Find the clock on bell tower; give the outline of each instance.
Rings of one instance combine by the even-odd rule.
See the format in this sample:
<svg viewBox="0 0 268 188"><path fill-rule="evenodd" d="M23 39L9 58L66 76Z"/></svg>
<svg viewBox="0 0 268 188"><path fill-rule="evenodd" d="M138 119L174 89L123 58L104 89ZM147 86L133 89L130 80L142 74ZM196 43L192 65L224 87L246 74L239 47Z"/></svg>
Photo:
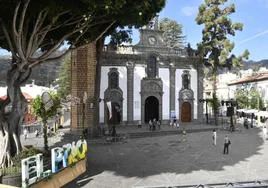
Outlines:
<svg viewBox="0 0 268 188"><path fill-rule="evenodd" d="M141 29L140 30L140 40L137 46L150 47L148 48L155 47L164 47L165 45L164 41L162 36L163 32L159 30L158 23L158 15L152 19L148 24Z"/></svg>

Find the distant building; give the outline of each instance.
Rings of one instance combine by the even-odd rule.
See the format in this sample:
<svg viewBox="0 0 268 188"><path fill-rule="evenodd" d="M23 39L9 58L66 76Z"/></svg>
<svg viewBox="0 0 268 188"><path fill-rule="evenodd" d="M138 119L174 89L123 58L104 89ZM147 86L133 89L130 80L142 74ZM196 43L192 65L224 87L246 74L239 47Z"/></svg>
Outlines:
<svg viewBox="0 0 268 188"><path fill-rule="evenodd" d="M244 89L248 91L252 88L254 88L258 90L265 103L267 103L268 99L268 71L260 71L254 74L242 77L233 81L228 84L229 87L231 92L233 93L238 89Z"/></svg>
<svg viewBox="0 0 268 188"><path fill-rule="evenodd" d="M22 94L23 94L28 103L28 111L25 115L24 122L26 124L32 123L36 121L36 117L33 115L32 108L32 102L37 96L41 96L43 92L52 90L50 88L36 85L35 84L34 79L31 84L26 84L26 85L21 87ZM0 87L0 100L5 100L7 97L7 87Z"/></svg>

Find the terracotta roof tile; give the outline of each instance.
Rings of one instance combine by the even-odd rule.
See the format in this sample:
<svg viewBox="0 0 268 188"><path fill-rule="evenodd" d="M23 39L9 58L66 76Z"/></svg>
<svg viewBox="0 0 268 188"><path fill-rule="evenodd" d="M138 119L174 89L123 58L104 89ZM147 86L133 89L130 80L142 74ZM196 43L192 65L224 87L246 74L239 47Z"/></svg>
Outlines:
<svg viewBox="0 0 268 188"><path fill-rule="evenodd" d="M248 76L246 76L244 77L233 81L228 84L229 86L232 85L236 85L246 83L255 82L259 81L268 80L268 72L262 72L254 75Z"/></svg>

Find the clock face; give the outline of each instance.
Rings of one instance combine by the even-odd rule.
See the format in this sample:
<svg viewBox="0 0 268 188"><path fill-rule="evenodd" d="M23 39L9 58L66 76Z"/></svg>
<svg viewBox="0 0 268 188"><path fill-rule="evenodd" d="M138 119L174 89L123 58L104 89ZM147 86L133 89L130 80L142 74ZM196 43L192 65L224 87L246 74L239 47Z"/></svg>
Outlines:
<svg viewBox="0 0 268 188"><path fill-rule="evenodd" d="M156 38L152 36L147 38L149 39L148 40L149 44L153 45L156 44Z"/></svg>

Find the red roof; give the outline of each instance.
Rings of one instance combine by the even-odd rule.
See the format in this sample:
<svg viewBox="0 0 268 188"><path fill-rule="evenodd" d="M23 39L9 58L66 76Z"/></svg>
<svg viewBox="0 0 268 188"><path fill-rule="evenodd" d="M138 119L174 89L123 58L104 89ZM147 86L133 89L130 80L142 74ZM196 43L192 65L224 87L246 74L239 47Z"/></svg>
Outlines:
<svg viewBox="0 0 268 188"><path fill-rule="evenodd" d="M268 72L261 72L263 73L259 73L251 76L247 76L231 82L228 84L229 86L232 85L236 85L245 83L256 82L266 80L268 80Z"/></svg>
<svg viewBox="0 0 268 188"><path fill-rule="evenodd" d="M26 99L27 100L32 100L32 97L27 93L24 92L22 93ZM1 96L0 99L2 100L6 100L7 96L8 95L3 95L5 96Z"/></svg>

